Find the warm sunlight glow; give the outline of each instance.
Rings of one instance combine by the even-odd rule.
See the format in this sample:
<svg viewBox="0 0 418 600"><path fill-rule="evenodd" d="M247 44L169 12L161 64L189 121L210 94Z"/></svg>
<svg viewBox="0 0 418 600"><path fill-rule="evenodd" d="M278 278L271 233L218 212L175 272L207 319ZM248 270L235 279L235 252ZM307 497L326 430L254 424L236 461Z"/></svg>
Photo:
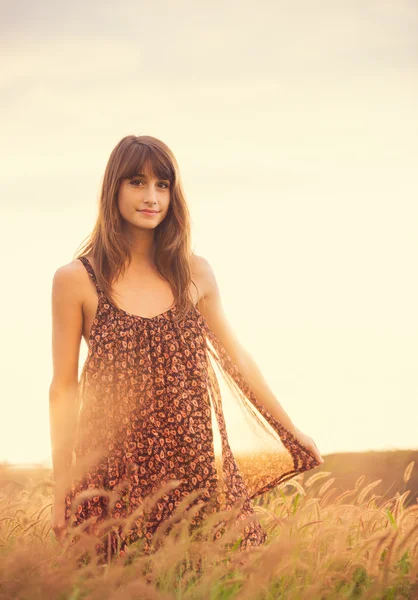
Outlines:
<svg viewBox="0 0 418 600"><path fill-rule="evenodd" d="M2 212L2 410L0 422L0 461L50 464L48 390L52 374L50 298L54 270L71 261L77 247L93 227L101 178L111 149L123 135L144 133L161 138L172 148L179 164L192 217L194 249L213 265L228 317L239 339L256 360L269 385L297 426L314 438L322 453L417 447L418 333L416 270L418 218L416 160L418 153L417 111L418 100L417 39L408 23L417 22L414 3L404 3L395 22L388 3L354 4L343 16L331 2L321 15L308 1L303 7L286 4L287 18L282 20L280 4L271 3L269 19L255 22L250 12L236 15L227 4L215 30L204 20L194 22L192 42L170 23L186 23L189 3L182 4L179 15L170 3L158 18L165 43L155 43L155 27L133 30L126 15L107 26L79 31L75 43L71 26L57 8L47 36L41 28L33 30L31 12L9 36L9 57L2 76L9 92L1 95L2 169L0 176ZM234 430L244 451L252 446L237 422ZM82 340L80 371L88 351ZM160 10L151 3L146 10L156 15Z"/></svg>

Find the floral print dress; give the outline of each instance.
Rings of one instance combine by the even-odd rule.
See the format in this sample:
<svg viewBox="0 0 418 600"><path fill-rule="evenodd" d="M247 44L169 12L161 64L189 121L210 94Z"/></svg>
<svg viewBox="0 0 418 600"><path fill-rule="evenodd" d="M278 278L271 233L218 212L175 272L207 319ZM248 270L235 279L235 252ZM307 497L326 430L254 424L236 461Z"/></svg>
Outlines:
<svg viewBox="0 0 418 600"><path fill-rule="evenodd" d="M88 340L88 355L84 364L78 388L79 404L72 465L74 475L64 497L66 522L76 528L88 519L87 531L94 531L107 517L117 519L135 516L147 496L158 493L159 487L174 480L175 486L162 494L147 513L132 520L129 528L112 529L96 550L112 555L123 554L130 543L142 539L144 552L151 552L154 534L192 492L198 490L197 503L203 507L191 522L197 526L209 513L233 507L235 502L242 502L238 519L247 519L238 549L262 544L268 536L256 517L251 500L301 473L320 465L315 456L260 404L245 379L196 306L192 305L186 317L175 322L176 306L152 318L131 314L113 304L100 289L93 269L87 257L79 257L98 290L98 304ZM216 537L222 536L222 530L217 529Z"/></svg>

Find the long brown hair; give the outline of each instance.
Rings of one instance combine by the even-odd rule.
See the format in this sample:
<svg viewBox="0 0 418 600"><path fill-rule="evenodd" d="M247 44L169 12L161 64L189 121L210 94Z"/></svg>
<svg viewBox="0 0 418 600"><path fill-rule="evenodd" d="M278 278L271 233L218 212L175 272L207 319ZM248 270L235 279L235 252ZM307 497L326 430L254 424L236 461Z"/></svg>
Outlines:
<svg viewBox="0 0 418 600"><path fill-rule="evenodd" d="M182 319L190 307L189 287L191 282L191 235L190 216L183 189L177 162L170 148L160 140L154 137L145 135L139 136L130 135L121 139L111 153L104 174L100 195L98 217L92 233L82 242L73 258L76 258L92 253L98 283L107 298L117 306L112 290L112 282L125 271L125 259L131 260L129 247L122 230L122 217L119 210L117 198L121 181L126 178L131 178L141 171L144 166L149 164L156 176L170 181L170 203L166 218L155 228L155 266L162 277L169 282L173 292L176 311L175 318Z"/></svg>

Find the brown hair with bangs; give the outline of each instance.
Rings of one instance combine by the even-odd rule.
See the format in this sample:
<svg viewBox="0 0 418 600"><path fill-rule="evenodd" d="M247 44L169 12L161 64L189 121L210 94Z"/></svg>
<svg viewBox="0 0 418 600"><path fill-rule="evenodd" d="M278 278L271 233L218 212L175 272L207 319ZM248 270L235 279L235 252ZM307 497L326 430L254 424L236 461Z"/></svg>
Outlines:
<svg viewBox="0 0 418 600"><path fill-rule="evenodd" d="M92 233L82 242L73 258L78 258L92 252L98 284L110 301L115 303L112 288L113 281L123 273L126 260L131 261L129 246L122 230L122 218L118 206L118 193L121 181L126 178L133 178L144 166L149 164L156 176L170 181L170 203L166 217L155 229L155 266L162 277L169 282L173 292L176 311L173 318L182 319L190 308L191 300L189 294L191 280L191 237L190 216L183 189L177 162L172 152L166 144L154 137L129 135L121 139L111 153L104 174L100 195L98 217Z"/></svg>

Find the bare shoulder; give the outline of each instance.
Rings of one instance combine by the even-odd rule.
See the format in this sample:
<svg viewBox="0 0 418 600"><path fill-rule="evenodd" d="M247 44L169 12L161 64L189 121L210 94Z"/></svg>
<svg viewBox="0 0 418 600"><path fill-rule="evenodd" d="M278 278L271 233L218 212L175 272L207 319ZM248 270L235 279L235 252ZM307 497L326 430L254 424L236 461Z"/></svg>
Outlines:
<svg viewBox="0 0 418 600"><path fill-rule="evenodd" d="M218 288L215 274L211 265L207 259L200 255L193 254L192 259L192 271L195 278L197 279L202 290L202 296L206 297L212 293L217 292Z"/></svg>
<svg viewBox="0 0 418 600"><path fill-rule="evenodd" d="M75 259L58 268L55 272L53 278L53 293L59 295L63 294L81 298L86 285L86 270L80 260Z"/></svg>

